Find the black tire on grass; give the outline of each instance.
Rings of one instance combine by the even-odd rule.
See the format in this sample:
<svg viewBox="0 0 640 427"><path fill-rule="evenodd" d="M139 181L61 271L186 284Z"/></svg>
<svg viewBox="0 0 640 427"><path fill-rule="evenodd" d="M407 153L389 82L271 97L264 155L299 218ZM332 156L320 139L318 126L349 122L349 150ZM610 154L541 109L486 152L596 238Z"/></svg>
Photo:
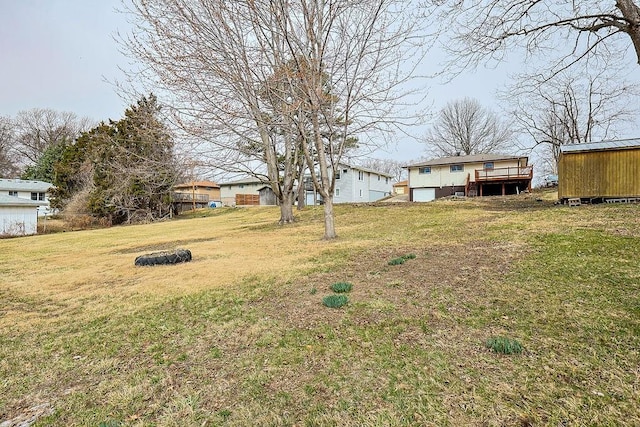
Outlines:
<svg viewBox="0 0 640 427"><path fill-rule="evenodd" d="M192 255L189 250L179 249L172 252L159 252L138 256L135 260L135 266L145 266L160 265L175 264L184 262L188 262L192 260Z"/></svg>

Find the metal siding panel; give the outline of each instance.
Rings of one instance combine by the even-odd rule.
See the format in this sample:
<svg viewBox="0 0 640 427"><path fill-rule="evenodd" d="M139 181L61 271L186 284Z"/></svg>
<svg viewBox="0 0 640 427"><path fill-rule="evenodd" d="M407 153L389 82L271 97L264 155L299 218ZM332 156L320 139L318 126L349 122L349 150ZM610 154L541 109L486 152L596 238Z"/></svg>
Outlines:
<svg viewBox="0 0 640 427"><path fill-rule="evenodd" d="M623 197L640 196L640 149L622 150L562 153L558 164L559 176L558 198L581 197L585 198L610 197Z"/></svg>

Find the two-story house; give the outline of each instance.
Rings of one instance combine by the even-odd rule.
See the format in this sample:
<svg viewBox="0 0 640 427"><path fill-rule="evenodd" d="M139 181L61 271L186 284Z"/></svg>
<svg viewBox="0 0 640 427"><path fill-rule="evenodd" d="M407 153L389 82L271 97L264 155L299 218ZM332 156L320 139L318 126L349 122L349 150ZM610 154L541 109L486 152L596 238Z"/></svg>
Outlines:
<svg viewBox="0 0 640 427"><path fill-rule="evenodd" d="M433 200L437 198L456 195L461 196L482 196L516 194L525 191L530 191L533 174L533 169L528 163L528 157L492 154L479 154L477 155L445 157L421 162L406 166L409 177L409 193L411 201L422 202Z"/></svg>
<svg viewBox="0 0 640 427"><path fill-rule="evenodd" d="M35 180L7 179L0 179L0 195L15 197L38 202L38 215L42 216L50 213L49 192L52 187L53 189L53 184L47 182Z"/></svg>
<svg viewBox="0 0 640 427"><path fill-rule="evenodd" d="M358 166L353 166L342 163L337 167L334 194L334 203L359 203L374 202L390 195L393 191L393 176L382 172L372 170ZM315 193L310 177L305 178L306 198L306 204L311 205L318 204L321 198Z"/></svg>

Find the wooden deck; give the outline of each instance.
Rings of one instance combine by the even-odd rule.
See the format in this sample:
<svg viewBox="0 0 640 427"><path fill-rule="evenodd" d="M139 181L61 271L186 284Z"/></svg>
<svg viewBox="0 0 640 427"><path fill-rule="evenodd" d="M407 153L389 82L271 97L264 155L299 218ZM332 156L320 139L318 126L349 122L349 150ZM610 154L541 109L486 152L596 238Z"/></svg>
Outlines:
<svg viewBox="0 0 640 427"><path fill-rule="evenodd" d="M527 166L525 167L510 167L489 169L475 170L475 181L478 182L505 181L511 181L532 179L533 173L533 166Z"/></svg>
<svg viewBox="0 0 640 427"><path fill-rule="evenodd" d="M497 184L501 195L514 194L524 190L523 186L529 191L531 191L531 185L533 174L533 166L519 167L513 167L509 167L489 169L478 169L474 171L475 180L472 180L470 174L467 175L465 186L465 195L469 197L482 196L486 195L485 189L493 189L489 195L495 195L495 188Z"/></svg>

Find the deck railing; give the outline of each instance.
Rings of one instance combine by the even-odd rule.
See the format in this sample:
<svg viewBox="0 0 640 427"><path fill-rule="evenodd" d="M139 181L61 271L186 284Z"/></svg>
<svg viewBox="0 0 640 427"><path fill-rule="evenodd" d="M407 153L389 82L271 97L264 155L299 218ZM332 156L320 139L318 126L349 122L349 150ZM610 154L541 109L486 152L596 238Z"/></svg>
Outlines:
<svg viewBox="0 0 640 427"><path fill-rule="evenodd" d="M190 203L195 201L197 203L205 203L205 204L209 202L209 194L204 194L180 192L173 192L173 198L174 202L186 203Z"/></svg>
<svg viewBox="0 0 640 427"><path fill-rule="evenodd" d="M513 166L515 167L509 167L489 169L475 170L475 178L476 182L481 181L506 180L517 179L531 179L533 174L533 166L519 167Z"/></svg>

